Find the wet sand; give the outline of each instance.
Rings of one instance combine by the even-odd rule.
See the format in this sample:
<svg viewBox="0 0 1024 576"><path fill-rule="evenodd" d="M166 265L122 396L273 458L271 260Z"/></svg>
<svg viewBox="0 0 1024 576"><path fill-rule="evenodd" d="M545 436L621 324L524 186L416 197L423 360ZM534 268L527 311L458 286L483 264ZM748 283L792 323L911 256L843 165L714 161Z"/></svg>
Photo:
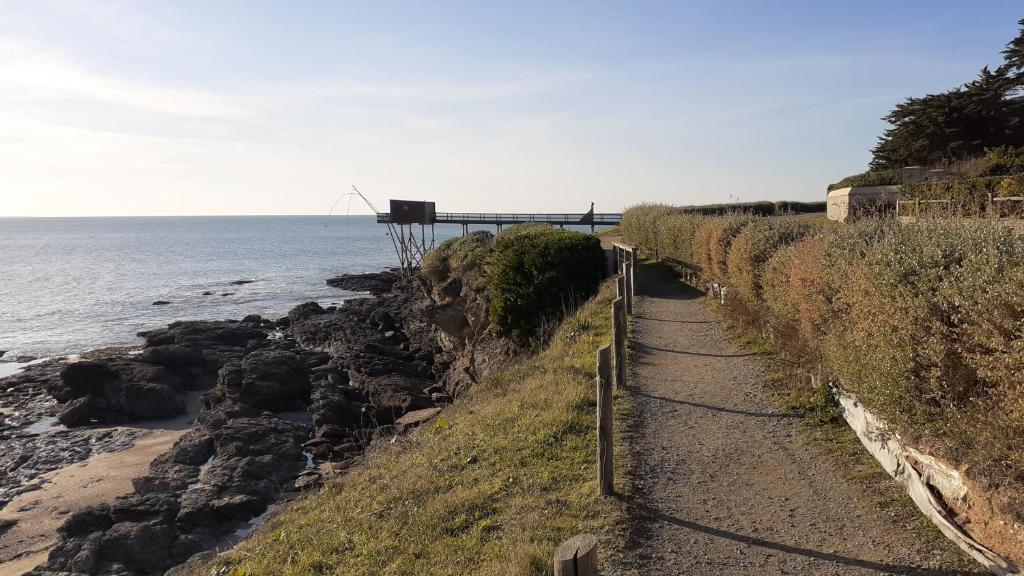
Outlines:
<svg viewBox="0 0 1024 576"><path fill-rule="evenodd" d="M136 424L122 428L145 431L131 448L119 452L97 454L84 461L44 474L46 484L39 490L22 494L10 502L0 513L0 526L7 521L17 521L15 525L0 535L0 574L7 576L20 576L45 561L50 550L57 540L56 530L63 522L69 513L84 507L111 502L117 497L132 491L132 479L145 474L152 460L167 450L189 427L199 410L199 393L192 393L187 398L187 413L177 418Z"/></svg>

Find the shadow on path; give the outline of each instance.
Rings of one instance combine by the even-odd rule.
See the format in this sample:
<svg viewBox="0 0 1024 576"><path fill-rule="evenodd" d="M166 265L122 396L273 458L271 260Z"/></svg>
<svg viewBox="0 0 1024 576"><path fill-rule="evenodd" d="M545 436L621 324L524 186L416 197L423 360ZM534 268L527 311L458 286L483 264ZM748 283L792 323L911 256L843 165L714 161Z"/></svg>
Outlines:
<svg viewBox="0 0 1024 576"><path fill-rule="evenodd" d="M836 563L886 574L895 574L909 576L973 576L975 572L923 568L907 565L899 565L862 559L785 544L709 526L686 520L668 514L629 497L618 496L626 501L628 505L652 521L665 523L680 528L735 542L788 554L812 558L826 562Z"/></svg>
<svg viewBox="0 0 1024 576"><path fill-rule="evenodd" d="M764 418L800 418L799 414L773 412L759 412L734 409L689 401L670 398L662 396L647 393L640 390L634 390L633 395L647 398L653 400L684 405L719 412L744 416Z"/></svg>
<svg viewBox="0 0 1024 576"><path fill-rule="evenodd" d="M684 351L652 346L641 343L637 343L635 348L638 352L643 353L647 351L653 351L692 356L697 356L723 358L743 358L747 357L758 356L759 354L755 352L731 354L726 354L704 353Z"/></svg>
<svg viewBox="0 0 1024 576"><path fill-rule="evenodd" d="M640 320L646 320L660 322L678 323L691 324L712 324L715 322L707 321L693 321L689 320L669 319L646 317L637 315L633 318Z"/></svg>

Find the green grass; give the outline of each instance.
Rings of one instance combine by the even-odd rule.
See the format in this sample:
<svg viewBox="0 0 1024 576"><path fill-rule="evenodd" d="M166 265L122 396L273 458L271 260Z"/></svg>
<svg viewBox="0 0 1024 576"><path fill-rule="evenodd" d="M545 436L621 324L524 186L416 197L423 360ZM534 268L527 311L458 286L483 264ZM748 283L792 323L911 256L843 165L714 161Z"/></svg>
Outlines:
<svg viewBox="0 0 1024 576"><path fill-rule="evenodd" d="M596 348L610 342L613 284L605 283L599 294L567 319L544 352L490 378L442 414L442 418L376 453L339 480L288 508L207 573L237 576L302 575L535 575L550 574L553 549L563 540L582 531L598 534L604 547L623 540L624 510L621 499L597 497L594 370ZM621 478L626 466L622 441L616 441L617 476ZM618 398L615 409L625 412L629 409L624 398Z"/></svg>

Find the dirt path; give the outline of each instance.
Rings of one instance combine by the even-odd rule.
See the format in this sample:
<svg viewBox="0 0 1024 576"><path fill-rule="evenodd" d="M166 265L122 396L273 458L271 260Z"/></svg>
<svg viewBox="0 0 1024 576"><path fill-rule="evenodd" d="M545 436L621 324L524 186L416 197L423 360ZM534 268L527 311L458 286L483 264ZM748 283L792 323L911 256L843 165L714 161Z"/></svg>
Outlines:
<svg viewBox="0 0 1024 576"><path fill-rule="evenodd" d="M762 383L765 377L761 360L733 345L699 293L645 267L639 267L637 284L640 294L633 329L634 362L631 370L636 417L635 444L637 455L633 508L636 518L631 573L648 575L667 574L705 575L730 574L909 574L930 576L987 573L981 570L961 571L942 564L954 546L941 541L934 550L928 540L896 524L816 449L807 445L804 428L799 420L775 410Z"/></svg>
<svg viewBox="0 0 1024 576"><path fill-rule="evenodd" d="M199 409L199 393L191 393L187 400L187 413L177 418L143 423L131 427L145 431L131 448L118 452L96 454L86 460L46 474L47 483L39 490L21 494L0 511L0 523L7 521L17 522L12 527L0 533L0 576L19 576L44 562L57 539L57 529L64 521L70 511L90 506L112 502L116 497L132 492L131 480L146 473L152 460L169 449L188 428Z"/></svg>

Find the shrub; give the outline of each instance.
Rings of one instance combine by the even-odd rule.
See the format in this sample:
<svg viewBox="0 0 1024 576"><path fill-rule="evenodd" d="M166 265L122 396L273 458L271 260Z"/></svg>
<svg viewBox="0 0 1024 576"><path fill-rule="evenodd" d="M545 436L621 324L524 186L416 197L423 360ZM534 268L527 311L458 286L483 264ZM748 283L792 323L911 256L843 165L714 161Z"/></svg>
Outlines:
<svg viewBox="0 0 1024 576"><path fill-rule="evenodd" d="M986 154L982 159L982 168L977 175L982 176L1001 176L1021 174L1024 173L1024 148L1020 148L1007 146L1002 146L986 150Z"/></svg>
<svg viewBox="0 0 1024 576"><path fill-rule="evenodd" d="M486 231L475 231L469 234L447 240L425 255L421 268L421 272L429 281L438 286L442 285L452 278L460 278L467 274L482 275L486 267L486 261L492 252L494 243L494 235Z"/></svg>
<svg viewBox="0 0 1024 576"><path fill-rule="evenodd" d="M771 329L773 340L781 353L799 366L812 371L821 363L820 338L827 328L831 313L830 303L834 292L825 269L825 238L821 236L810 236L776 252L765 265L762 281L764 318L762 322Z"/></svg>
<svg viewBox="0 0 1024 576"><path fill-rule="evenodd" d="M747 216L733 215L719 218L710 218L706 220L697 228L694 242L698 245L697 256L697 262L705 277L715 282L725 282L727 278L727 254L734 237L752 220Z"/></svg>
<svg viewBox="0 0 1024 576"><path fill-rule="evenodd" d="M523 345L534 344L546 337L542 330L546 326L554 326L559 319L595 293L607 269L607 260L598 238L578 232L548 227L504 235L497 240L490 270L490 319L494 332L500 336L508 337Z"/></svg>
<svg viewBox="0 0 1024 576"><path fill-rule="evenodd" d="M761 279L764 268L772 254L781 247L793 242L813 229L813 225L793 220L757 219L744 226L731 243L727 257L727 283L733 296L740 299L746 306L755 309L761 307Z"/></svg>
<svg viewBox="0 0 1024 576"><path fill-rule="evenodd" d="M677 262L693 265L695 261L694 250L694 238L697 228L705 221L704 217L691 215L677 214L667 214L656 221L654 229L658 241L656 253L661 257L671 259Z"/></svg>
<svg viewBox="0 0 1024 576"><path fill-rule="evenodd" d="M831 184L827 187L828 191L849 187L866 186L895 185L903 184L902 173L901 169L884 169L882 170L872 170L859 174L848 176L835 183Z"/></svg>
<svg viewBox="0 0 1024 576"><path fill-rule="evenodd" d="M995 197L1018 196L1024 188L1024 175L1016 176L993 176L973 178L949 179L904 185L901 195L912 200L947 200L941 208L934 211L946 216L979 216L987 213L990 196ZM906 209L913 210L913 203Z"/></svg>
<svg viewBox="0 0 1024 576"><path fill-rule="evenodd" d="M1024 433L1024 258L1024 235L990 222L926 222L905 225L891 219L839 226L733 216L701 219L676 215L659 219L655 240L664 254L690 254L707 278L725 283L734 297L726 300L727 313L744 328L757 328L779 354L806 372L831 376L903 436L927 450L953 460L970 472L968 478L992 489L992 503L1018 522L1024 521L1024 451L1018 444Z"/></svg>

